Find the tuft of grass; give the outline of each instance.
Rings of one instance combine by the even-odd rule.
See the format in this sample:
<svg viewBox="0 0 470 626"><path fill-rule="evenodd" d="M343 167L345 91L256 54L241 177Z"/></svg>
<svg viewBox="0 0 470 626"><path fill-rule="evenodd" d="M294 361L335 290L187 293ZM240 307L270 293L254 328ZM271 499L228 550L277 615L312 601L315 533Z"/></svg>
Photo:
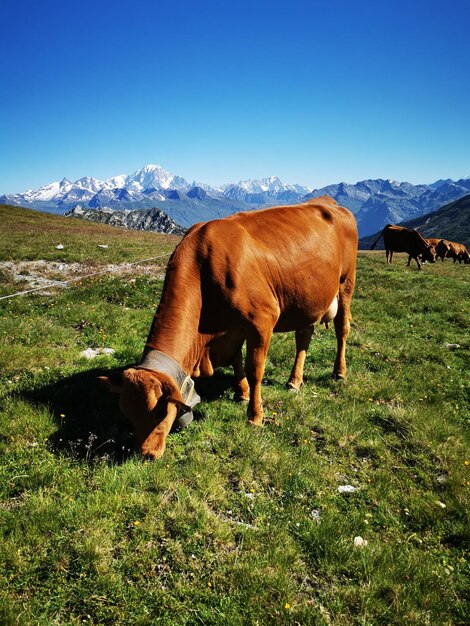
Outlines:
<svg viewBox="0 0 470 626"><path fill-rule="evenodd" d="M37 294L0 302L0 454L0 622L7 624L163 624L167 625L326 624L468 624L468 494L470 463L468 440L469 339L468 268L448 263L426 266L422 272L405 267L405 256L398 255L392 266L386 266L383 253L360 253L352 326L347 352L349 372L345 385L330 380L336 347L333 329L318 329L311 342L303 389L295 396L284 388L295 352L292 333L273 337L263 388L266 421L263 429L252 429L246 422L245 407L233 403L229 369L197 384L203 400L189 429L170 435L164 458L151 464L133 453L131 427L119 413L116 397L105 394L95 382L99 372L132 363L139 358L161 289L160 269L149 275L104 276L43 295ZM112 347L116 353L87 362L79 356L86 347ZM44 258L46 235L29 245L28 258ZM106 262L122 262L128 242L124 236ZM101 264L101 250L89 247L89 260ZM146 236L138 233L133 254L147 245ZM154 236L155 255L167 244ZM337 491L344 484L357 488L349 494ZM360 548L353 544L358 535L368 542Z"/></svg>

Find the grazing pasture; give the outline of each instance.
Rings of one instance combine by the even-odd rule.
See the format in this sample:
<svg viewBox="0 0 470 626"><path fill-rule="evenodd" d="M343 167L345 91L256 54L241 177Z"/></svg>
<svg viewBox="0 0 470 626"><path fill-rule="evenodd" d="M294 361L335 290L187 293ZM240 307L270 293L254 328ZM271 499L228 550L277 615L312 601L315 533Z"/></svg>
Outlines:
<svg viewBox="0 0 470 626"><path fill-rule="evenodd" d="M246 423L246 407L233 403L229 369L197 384L203 400L189 429L170 435L164 458L150 463L133 453L130 426L119 413L115 396L105 394L94 380L103 371L135 362L140 357L162 286L163 262L120 268L116 266L169 252L178 238L126 231L15 209L2 209L0 297L27 287L45 267L31 264L22 284L13 279L17 261L46 259L63 280L73 263L84 263L85 269L113 266L114 273L99 275L59 288L0 301L0 624L276 625L281 624L468 624L469 527L468 523L470 472L469 423L470 267L446 262L407 269L405 255L398 255L392 267L384 262L383 253L359 252L357 284L352 303L353 323L347 346L348 378L343 385L330 380L337 345L333 329L318 328L312 340L305 370L305 384L297 395L285 390L295 352L293 333L273 336L263 387L265 427L257 430ZM116 352L87 361L79 353L88 348L112 348Z"/></svg>

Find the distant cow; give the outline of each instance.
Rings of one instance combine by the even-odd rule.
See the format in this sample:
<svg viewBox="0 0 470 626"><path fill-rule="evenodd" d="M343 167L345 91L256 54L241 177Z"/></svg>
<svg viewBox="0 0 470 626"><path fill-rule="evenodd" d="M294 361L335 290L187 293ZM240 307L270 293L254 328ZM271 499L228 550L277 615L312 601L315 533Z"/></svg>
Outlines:
<svg viewBox="0 0 470 626"><path fill-rule="evenodd" d="M442 263L446 257L450 256L451 250L452 250L452 246L451 242L445 239L440 239L437 244L436 247L436 256L441 259Z"/></svg>
<svg viewBox="0 0 470 626"><path fill-rule="evenodd" d="M425 238L425 241L430 245L434 247L436 247L441 239L442 238Z"/></svg>
<svg viewBox="0 0 470 626"><path fill-rule="evenodd" d="M457 260L461 265L462 261L466 264L470 263L470 256L468 251L465 245L459 243L453 242L449 242L451 248L449 254L454 260L454 264Z"/></svg>
<svg viewBox="0 0 470 626"><path fill-rule="evenodd" d="M139 447L143 454L156 459L163 454L166 437L175 421L191 419L191 409L199 400L191 377L212 374L215 367L230 364L234 366L237 398L248 400L248 417L252 424L261 425L263 421L261 386L272 332L296 331L297 358L289 381L295 389L300 384L305 356L314 323L333 319L337 338L337 350L333 373L335 378L344 378L346 374L345 347L349 331L350 303L354 288L357 244L357 228L353 214L325 195L297 206L285 206L241 213L222 219L195 225L187 233L175 250L168 264L162 295L148 337L142 360L137 366L126 369L117 378L101 377L111 390L120 393L120 409L133 422ZM247 341L245 369L242 362L241 346Z"/></svg>
<svg viewBox="0 0 470 626"><path fill-rule="evenodd" d="M416 261L419 270L421 266L418 256L422 256L423 261L435 262L435 255L431 245L427 243L421 235L415 230L395 225L388 224L380 234L376 241L371 245L372 250L383 235L386 254L387 263L392 263L393 252L406 252L409 256L407 266L409 266L412 258Z"/></svg>

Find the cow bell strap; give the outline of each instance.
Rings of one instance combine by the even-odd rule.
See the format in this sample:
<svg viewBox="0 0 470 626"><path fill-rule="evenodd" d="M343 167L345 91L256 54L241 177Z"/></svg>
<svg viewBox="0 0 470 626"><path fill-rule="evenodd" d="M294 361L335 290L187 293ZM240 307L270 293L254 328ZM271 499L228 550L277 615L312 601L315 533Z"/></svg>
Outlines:
<svg viewBox="0 0 470 626"><path fill-rule="evenodd" d="M188 407L192 408L202 400L195 390L194 382L190 376L182 369L177 361L168 355L156 349L149 349L145 351L139 365L135 368L150 370L156 372L161 372L170 376L175 380L182 396L183 400Z"/></svg>

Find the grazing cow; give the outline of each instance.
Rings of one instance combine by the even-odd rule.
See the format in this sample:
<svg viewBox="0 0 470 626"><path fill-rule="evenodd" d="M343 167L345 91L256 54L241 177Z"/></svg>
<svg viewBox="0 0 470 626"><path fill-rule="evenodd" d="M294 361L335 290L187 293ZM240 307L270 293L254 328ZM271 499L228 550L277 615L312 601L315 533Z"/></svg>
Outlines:
<svg viewBox="0 0 470 626"><path fill-rule="evenodd" d="M333 319L337 338L337 351L333 372L335 378L340 379L346 376L345 345L349 331L350 307L355 281L357 230L354 215L327 195L302 204L241 213L222 219L194 225L176 248L168 264L161 300L150 329L142 360L139 365L124 370L117 379L101 377L111 390L121 394L120 409L134 424L137 442L144 455L158 459L163 453L167 435L173 424L184 425L192 418L191 409L200 399L195 392L192 377L212 374L215 367L232 364L234 368L236 397L248 401L248 418L253 425L263 425L261 387L270 340L273 332L296 331L297 356L289 382L292 388L298 388L302 381L303 366L313 324ZM247 341L245 369L242 362L241 347Z"/></svg>
<svg viewBox="0 0 470 626"><path fill-rule="evenodd" d="M434 247L436 247L441 239L439 238L425 238L425 241L430 245Z"/></svg>
<svg viewBox="0 0 470 626"><path fill-rule="evenodd" d="M459 243L453 242L449 242L451 249L448 255L454 258L454 265L457 260L461 264L463 260L465 264L470 263L470 256L468 251L465 245Z"/></svg>
<svg viewBox="0 0 470 626"><path fill-rule="evenodd" d="M436 256L440 258L442 262L444 261L445 257L450 255L452 247L452 246L451 242L445 239L440 239L436 246Z"/></svg>
<svg viewBox="0 0 470 626"><path fill-rule="evenodd" d="M371 245L372 250L383 235L386 254L387 263L392 263L393 252L405 252L409 254L407 266L409 267L412 257L416 262L420 271L421 265L418 256L422 256L423 261L435 262L435 254L432 249L432 246L428 244L420 234L415 230L395 225L388 224L380 234L376 241Z"/></svg>
<svg viewBox="0 0 470 626"><path fill-rule="evenodd" d="M440 240L440 238L424 238L425 242L429 244L431 247L431 251L435 256L437 251L437 246Z"/></svg>

